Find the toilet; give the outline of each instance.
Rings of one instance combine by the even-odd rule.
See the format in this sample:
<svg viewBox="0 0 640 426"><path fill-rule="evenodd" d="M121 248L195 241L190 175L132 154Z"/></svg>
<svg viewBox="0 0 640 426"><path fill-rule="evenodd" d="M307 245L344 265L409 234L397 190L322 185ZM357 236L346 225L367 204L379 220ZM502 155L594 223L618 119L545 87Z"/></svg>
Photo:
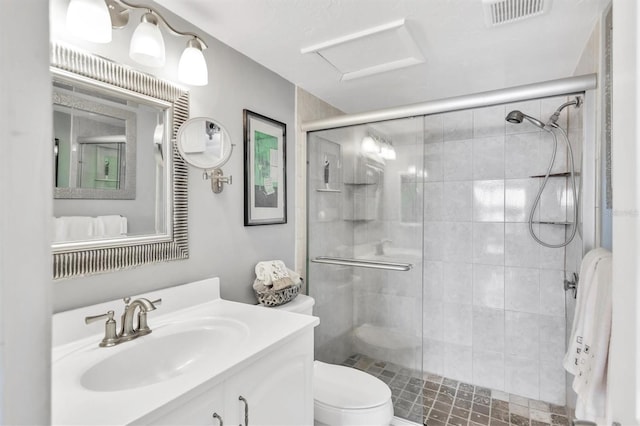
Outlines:
<svg viewBox="0 0 640 426"><path fill-rule="evenodd" d="M313 379L314 399L314 425L349 426L389 426L393 416L393 407L390 388L381 380L369 374L354 368L314 361ZM313 298L305 295L298 295L294 300L286 304L273 308L308 315L312 315L313 306L315 302Z"/></svg>

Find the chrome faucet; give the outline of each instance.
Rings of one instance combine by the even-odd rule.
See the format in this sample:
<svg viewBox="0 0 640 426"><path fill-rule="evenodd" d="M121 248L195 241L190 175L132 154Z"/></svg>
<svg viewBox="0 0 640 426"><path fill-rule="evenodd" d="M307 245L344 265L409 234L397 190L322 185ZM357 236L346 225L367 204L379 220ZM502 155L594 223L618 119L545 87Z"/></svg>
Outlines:
<svg viewBox="0 0 640 426"><path fill-rule="evenodd" d="M148 327L146 315L147 313L156 309L156 304L161 304L161 299L152 302L144 298L137 299L130 303L130 298L124 298L125 305L121 323L121 331L119 337L122 342L130 340L151 333L151 329ZM139 308L138 317L138 327L134 329L133 320L136 308Z"/></svg>
<svg viewBox="0 0 640 426"><path fill-rule="evenodd" d="M149 327L147 321L147 313L156 309L156 306L161 304L162 300L158 299L152 302L144 298L137 299L130 303L131 299L128 297L124 299L125 304L124 311L121 318L121 328L119 334L117 331L116 322L114 319L114 311L109 311L105 314L86 317L84 323L89 324L99 320L106 319L105 328L105 336L98 346L103 347L110 347L136 338L148 334L152 331ZM138 323L135 328L133 321L136 310L138 310Z"/></svg>

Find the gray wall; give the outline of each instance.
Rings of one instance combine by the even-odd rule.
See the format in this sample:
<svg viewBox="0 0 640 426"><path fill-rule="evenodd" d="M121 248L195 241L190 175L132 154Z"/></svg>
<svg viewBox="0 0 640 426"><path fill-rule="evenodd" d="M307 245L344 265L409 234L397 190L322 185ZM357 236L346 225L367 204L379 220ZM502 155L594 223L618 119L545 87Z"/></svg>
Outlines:
<svg viewBox="0 0 640 426"><path fill-rule="evenodd" d="M213 276L221 277L222 296L227 299L255 303L251 287L254 277L253 267L257 261L267 259L281 259L292 267L294 260L294 180L295 136L294 127L295 89L294 85L213 38L204 37L209 47L205 52L209 70L209 85L205 87L192 87L191 94L191 117L210 116L225 126L236 146L229 162L223 168L226 175L234 175L233 185L226 186L222 194L212 194L209 181L202 181L202 171L190 167L189 176L189 259L139 267L134 269L55 282L53 292L53 310L60 311ZM287 208L288 223L284 225L243 227L244 196L243 191L243 138L242 109L249 109L287 124L287 193L289 197ZM139 12L134 12L128 27L114 32L112 42L106 46L79 41L65 32L64 23L67 0L50 0L52 40L62 41L177 83L177 64L187 39L164 34L167 53L166 67L158 70L136 65L128 56L128 46L131 34L139 17ZM177 29L203 34L203 32L154 4Z"/></svg>
<svg viewBox="0 0 640 426"><path fill-rule="evenodd" d="M44 425L50 423L51 291L51 257L49 231L51 225L52 193L51 129L52 115L48 60L48 24L46 3L39 0L1 0L0 6L0 120L3 166L0 170L0 243L0 425ZM16 44L16 34L21 34L29 27L29 34Z"/></svg>

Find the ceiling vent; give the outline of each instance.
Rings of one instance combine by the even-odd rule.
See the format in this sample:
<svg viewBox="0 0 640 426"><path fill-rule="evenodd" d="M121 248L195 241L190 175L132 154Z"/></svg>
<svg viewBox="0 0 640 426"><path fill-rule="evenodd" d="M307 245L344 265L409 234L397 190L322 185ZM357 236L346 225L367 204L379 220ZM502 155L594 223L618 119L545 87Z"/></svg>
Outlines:
<svg viewBox="0 0 640 426"><path fill-rule="evenodd" d="M483 0L485 12L485 19L488 27L492 27L514 22L544 14L549 10L551 4L551 0Z"/></svg>
<svg viewBox="0 0 640 426"><path fill-rule="evenodd" d="M362 31L346 35L342 37L301 49L302 54L314 53L327 62L340 73L342 81L351 80L407 67L425 62L423 55L407 26L405 20L402 19Z"/></svg>

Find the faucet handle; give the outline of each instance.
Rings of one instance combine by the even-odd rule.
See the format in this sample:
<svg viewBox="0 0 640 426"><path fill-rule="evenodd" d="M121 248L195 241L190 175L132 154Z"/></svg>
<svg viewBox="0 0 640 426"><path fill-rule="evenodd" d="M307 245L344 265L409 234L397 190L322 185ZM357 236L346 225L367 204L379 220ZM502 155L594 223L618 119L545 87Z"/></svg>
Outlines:
<svg viewBox="0 0 640 426"><path fill-rule="evenodd" d="M158 306L162 304L162 299L160 298L152 301L151 300L151 304L155 306Z"/></svg>
<svg viewBox="0 0 640 426"><path fill-rule="evenodd" d="M148 327L147 316L147 311L141 309L138 313L138 327L136 331L139 335L145 335L151 333L152 330ZM149 301L154 310L163 302L160 298L153 301Z"/></svg>
<svg viewBox="0 0 640 426"><path fill-rule="evenodd" d="M98 346L103 347L115 346L118 342L118 337L116 329L116 322L114 319L114 311L110 310L105 314L98 315L85 317L85 323L88 324L104 319L107 319L105 326L105 334L103 339Z"/></svg>
<svg viewBox="0 0 640 426"><path fill-rule="evenodd" d="M124 297L123 300L125 304L125 306L129 305L130 301L131 301L131 297Z"/></svg>
<svg viewBox="0 0 640 426"><path fill-rule="evenodd" d="M85 323L88 324L104 319L105 319L109 320L107 321L114 320L114 311L111 310L107 312L107 313L99 315L85 317Z"/></svg>

